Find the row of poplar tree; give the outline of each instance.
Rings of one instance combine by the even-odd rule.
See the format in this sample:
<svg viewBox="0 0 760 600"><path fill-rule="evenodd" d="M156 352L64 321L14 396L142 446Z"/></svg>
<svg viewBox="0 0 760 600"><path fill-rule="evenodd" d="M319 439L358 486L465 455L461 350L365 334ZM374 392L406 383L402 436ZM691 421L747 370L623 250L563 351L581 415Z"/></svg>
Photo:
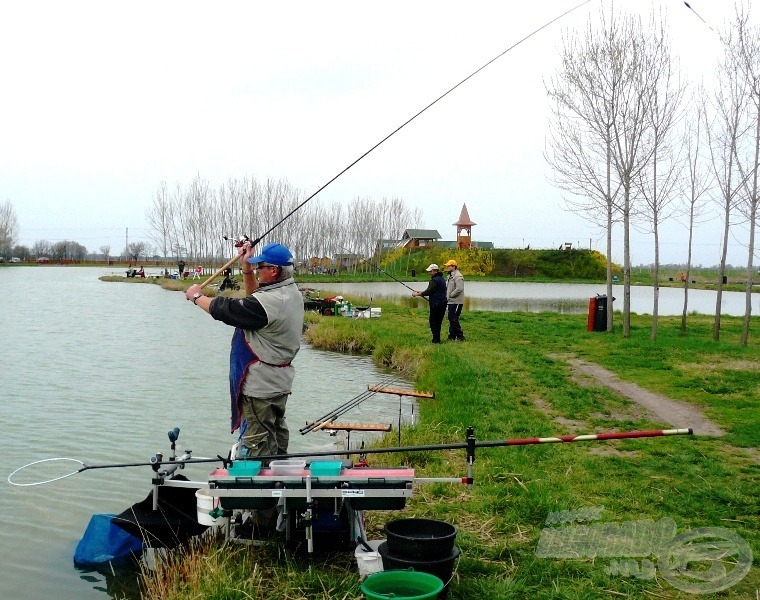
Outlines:
<svg viewBox="0 0 760 600"><path fill-rule="evenodd" d="M647 19L616 11L591 20L585 30L570 33L563 39L561 66L546 87L554 105L546 154L557 184L568 193L566 199L569 208L596 222L607 231L607 257L612 256L613 226L623 225L623 336L630 335L630 287L631 281L630 236L631 226L654 233L654 304L651 338L657 335L660 226L665 220L680 214L688 224L688 258L681 328L685 333L694 226L710 214L722 220L721 256L713 337L719 340L722 296L729 238L738 224L747 230L746 303L742 341L746 346L750 321L755 229L760 192L760 28L750 25L748 9L737 3L732 21L719 30L705 27L704 35L718 35L724 51L710 82L690 83L683 78L671 47L666 16L653 14ZM612 265L608 263L607 295L612 298ZM608 311L607 331L612 331L612 311Z"/></svg>

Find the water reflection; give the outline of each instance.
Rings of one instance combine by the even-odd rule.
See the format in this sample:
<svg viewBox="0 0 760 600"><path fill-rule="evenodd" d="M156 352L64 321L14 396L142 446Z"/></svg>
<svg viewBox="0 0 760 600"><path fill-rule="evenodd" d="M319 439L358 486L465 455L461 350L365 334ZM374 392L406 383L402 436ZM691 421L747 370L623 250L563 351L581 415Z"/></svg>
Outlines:
<svg viewBox="0 0 760 600"><path fill-rule="evenodd" d="M498 311L553 312L572 314L585 314L588 310L590 298L607 293L604 283L594 284L500 282L482 282L467 279L465 284L466 300L465 309ZM426 301L410 297L412 293L399 283L386 282L368 283L310 283L304 285L316 290L400 303L404 306L419 307L426 305ZM659 314L663 316L681 315L684 307L684 291L681 287L659 289ZM688 313L714 314L717 296L714 290L692 290L688 291ZM653 288L646 286L631 286L631 312L642 314L651 314L653 309ZM736 316L743 316L745 308L745 296L744 292L723 291L721 314ZM623 286L613 285L614 310L622 310ZM409 287L422 291L427 286L427 281L417 280L408 283ZM753 293L753 303L759 294Z"/></svg>

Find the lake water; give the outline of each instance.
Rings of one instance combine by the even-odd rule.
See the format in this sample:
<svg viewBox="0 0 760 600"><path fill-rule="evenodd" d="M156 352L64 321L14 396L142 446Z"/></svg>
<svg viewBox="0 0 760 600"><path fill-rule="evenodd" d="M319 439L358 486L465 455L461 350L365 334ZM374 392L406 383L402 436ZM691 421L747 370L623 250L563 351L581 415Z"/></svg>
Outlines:
<svg viewBox="0 0 760 600"><path fill-rule="evenodd" d="M466 297L465 309L476 310L540 312L553 312L573 314L584 314L588 312L589 298L599 294L606 294L605 284L530 283L518 282L479 282L468 278L465 283ZM419 277L417 281L398 282L329 284L309 283L304 285L319 290L329 290L334 293L401 302L412 305L420 305L426 301L412 298L411 291L403 286L422 291L427 285L427 280ZM683 310L684 289L660 287L659 315L681 315ZM688 312L711 315L715 313L716 291L689 289ZM631 286L631 312L651 315L653 306L653 288L648 286ZM745 296L743 292L723 291L721 314L740 316L745 313ZM622 310L623 286L613 285L614 310ZM753 314L760 314L759 293L753 293Z"/></svg>
<svg viewBox="0 0 760 600"><path fill-rule="evenodd" d="M18 267L0 269L2 364L0 368L0 432L2 436L2 478L0 482L0 566L0 598L76 600L106 599L123 585L123 579L75 569L71 557L93 513L118 513L148 495L152 471L148 467L90 470L56 482L32 487L14 487L7 483L7 475L20 466L43 458L70 457L92 464L148 461L156 452L169 453L168 431L180 427L179 452L190 448L198 458L226 454L236 437L229 433L228 350L232 329L210 318L181 295L154 286L99 282L104 269L72 267ZM369 359L313 350L305 344L294 362L298 373L288 408L292 450L332 450L340 440L323 431L300 436L298 428L366 391L367 386L387 379ZM398 424L399 396L377 394L346 414L343 421ZM186 470L190 478L203 479L211 467L198 465ZM402 410L405 420L412 416L413 406L404 398ZM352 446L365 437L354 431Z"/></svg>

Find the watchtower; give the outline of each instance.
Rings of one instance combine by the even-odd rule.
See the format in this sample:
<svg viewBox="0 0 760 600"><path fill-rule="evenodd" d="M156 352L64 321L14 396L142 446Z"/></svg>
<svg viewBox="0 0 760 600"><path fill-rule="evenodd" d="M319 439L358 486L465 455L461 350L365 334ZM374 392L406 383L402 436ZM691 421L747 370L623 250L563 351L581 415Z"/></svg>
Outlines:
<svg viewBox="0 0 760 600"><path fill-rule="evenodd" d="M457 228L457 248L462 249L469 249L473 247L472 242L472 238L471 227L477 224L471 220L467 210L466 204L463 205L458 221L454 224Z"/></svg>

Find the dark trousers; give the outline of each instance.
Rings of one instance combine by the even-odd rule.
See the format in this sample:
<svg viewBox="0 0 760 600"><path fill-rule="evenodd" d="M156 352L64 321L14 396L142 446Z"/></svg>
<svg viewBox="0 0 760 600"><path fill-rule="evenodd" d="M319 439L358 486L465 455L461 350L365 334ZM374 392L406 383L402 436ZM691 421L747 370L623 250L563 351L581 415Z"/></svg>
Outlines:
<svg viewBox="0 0 760 600"><path fill-rule="evenodd" d="M448 304L448 309L449 331L448 337L450 340L459 339L464 339L464 335L460 325L460 316L463 308L463 304Z"/></svg>
<svg viewBox="0 0 760 600"><path fill-rule="evenodd" d="M446 311L446 304L438 306L430 306L429 324L432 335L432 342L437 343L441 342L440 337L442 324Z"/></svg>

